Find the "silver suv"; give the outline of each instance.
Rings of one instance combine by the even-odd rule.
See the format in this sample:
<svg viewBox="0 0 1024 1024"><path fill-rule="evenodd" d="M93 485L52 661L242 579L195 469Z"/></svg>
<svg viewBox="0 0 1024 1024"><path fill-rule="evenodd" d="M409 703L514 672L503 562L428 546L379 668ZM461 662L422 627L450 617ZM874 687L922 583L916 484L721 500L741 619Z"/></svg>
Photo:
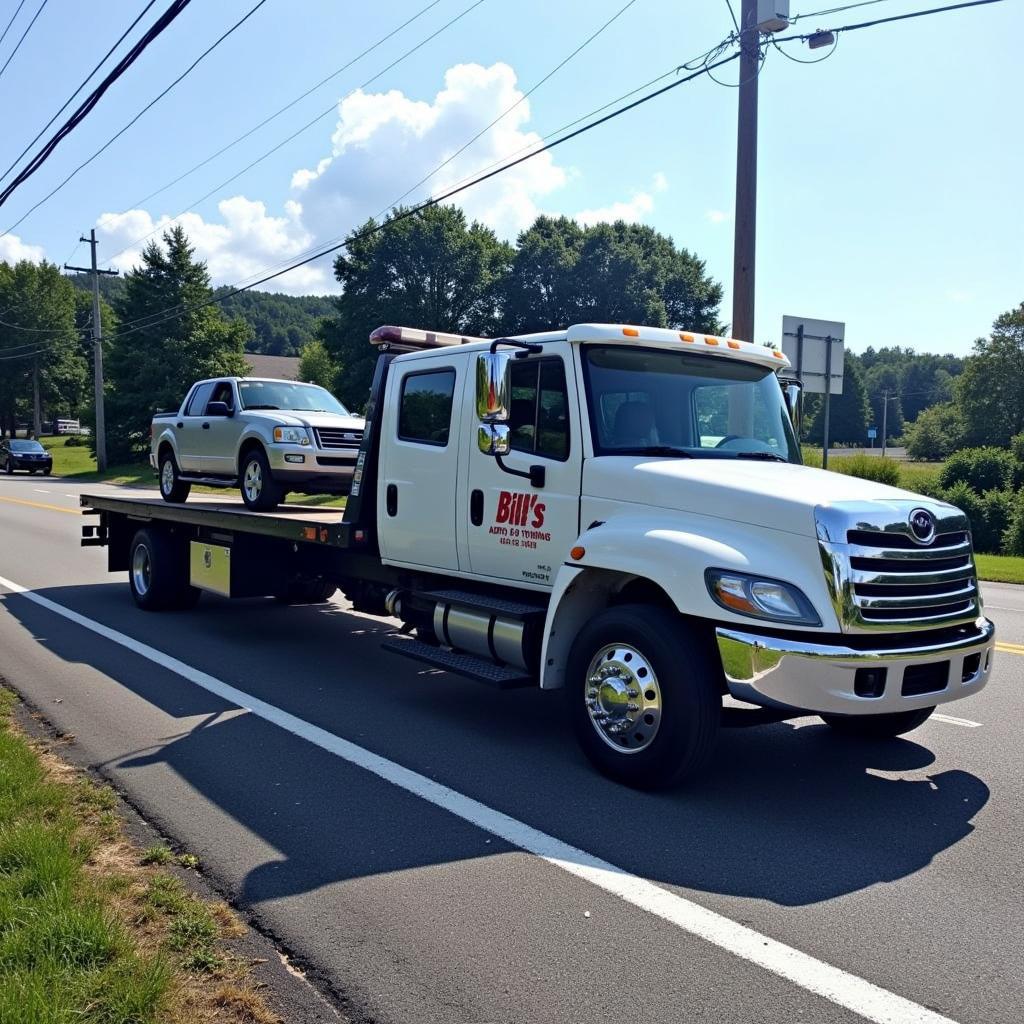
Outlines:
<svg viewBox="0 0 1024 1024"><path fill-rule="evenodd" d="M150 462L159 475L161 493L166 502L185 502L193 482L226 487L238 486L246 506L259 512L274 509L289 492L347 494L364 432L364 419L350 413L334 396L319 386L284 380L232 377L200 381L193 385L178 412L158 413L152 420Z"/></svg>

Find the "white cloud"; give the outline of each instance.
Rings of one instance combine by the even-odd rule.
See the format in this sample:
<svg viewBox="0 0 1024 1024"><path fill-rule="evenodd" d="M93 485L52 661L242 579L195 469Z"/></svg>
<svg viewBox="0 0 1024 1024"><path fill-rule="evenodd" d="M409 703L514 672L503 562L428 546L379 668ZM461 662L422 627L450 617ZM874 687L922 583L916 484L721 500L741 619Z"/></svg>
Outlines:
<svg viewBox="0 0 1024 1024"><path fill-rule="evenodd" d="M13 264L23 260L28 260L34 262L40 262L44 257L44 247L24 243L20 237L12 234L7 234L0 238L0 262L5 262Z"/></svg>
<svg viewBox="0 0 1024 1024"><path fill-rule="evenodd" d="M531 114L511 67L500 62L488 67L473 63L452 66L445 74L443 88L430 100L414 99L397 90L380 93L356 92L340 101L328 152L310 167L297 169L290 178L290 196L279 216L269 213L266 204L238 195L219 202L219 220L190 213L178 219L200 258L207 261L214 284L234 284L260 275L306 250L339 239L368 218L386 213L398 199L407 206L446 192L466 178L523 153L542 140L526 127ZM501 237L511 239L536 219L547 199L578 175L557 163L547 151L452 199L468 216L492 227ZM173 221L138 208L121 214L103 213L96 225L104 243L100 255L122 271L138 263L145 236L156 237ZM616 219L641 220L654 210L654 195L668 188L667 177L658 171L647 190L635 192L630 199L575 215L583 223ZM328 258L269 282L265 288L303 293L337 290ZM446 165L422 185L416 183L444 161ZM480 132L481 137L460 154L460 147Z"/></svg>
<svg viewBox="0 0 1024 1024"><path fill-rule="evenodd" d="M730 212L717 209L708 209L705 213L706 219L713 224L721 224L730 220L732 216Z"/></svg>

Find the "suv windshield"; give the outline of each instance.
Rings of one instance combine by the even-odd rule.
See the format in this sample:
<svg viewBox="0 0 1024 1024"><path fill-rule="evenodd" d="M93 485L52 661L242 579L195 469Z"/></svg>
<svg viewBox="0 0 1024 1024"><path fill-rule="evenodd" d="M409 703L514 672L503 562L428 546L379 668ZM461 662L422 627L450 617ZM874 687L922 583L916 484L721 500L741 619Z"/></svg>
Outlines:
<svg viewBox="0 0 1024 1024"><path fill-rule="evenodd" d="M12 451L27 453L40 453L46 451L38 441L32 440L10 440L10 447Z"/></svg>
<svg viewBox="0 0 1024 1024"><path fill-rule="evenodd" d="M647 454L672 457L751 458L801 463L801 456L774 370L733 359L640 347L590 345L582 347L594 446L596 454Z"/></svg>
<svg viewBox="0 0 1024 1024"><path fill-rule="evenodd" d="M281 381L241 380L238 384L241 407L245 409L268 409L309 412L327 412L343 415L352 415L332 394L319 386Z"/></svg>

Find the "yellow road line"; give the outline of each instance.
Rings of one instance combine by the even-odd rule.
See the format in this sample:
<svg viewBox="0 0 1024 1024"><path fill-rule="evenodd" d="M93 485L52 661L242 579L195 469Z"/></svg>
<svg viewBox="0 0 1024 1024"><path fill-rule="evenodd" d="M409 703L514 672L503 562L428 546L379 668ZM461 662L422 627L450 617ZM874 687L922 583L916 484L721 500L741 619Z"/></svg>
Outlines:
<svg viewBox="0 0 1024 1024"><path fill-rule="evenodd" d="M75 509L27 500L0 496L0 501L53 511L62 512L68 514L72 514L77 516L81 514L79 509Z"/></svg>
<svg viewBox="0 0 1024 1024"><path fill-rule="evenodd" d="M997 642L995 645L996 650L1019 655L1024 655L1024 645Z"/></svg>

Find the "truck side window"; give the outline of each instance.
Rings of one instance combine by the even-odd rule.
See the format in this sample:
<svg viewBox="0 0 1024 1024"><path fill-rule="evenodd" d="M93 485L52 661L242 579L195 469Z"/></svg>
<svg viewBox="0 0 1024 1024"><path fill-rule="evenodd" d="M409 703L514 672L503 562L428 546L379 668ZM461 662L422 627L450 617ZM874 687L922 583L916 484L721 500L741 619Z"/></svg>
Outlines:
<svg viewBox="0 0 1024 1024"><path fill-rule="evenodd" d="M192 416L200 416L204 414L208 402L215 386L215 382L207 382L196 387L188 406L185 415Z"/></svg>
<svg viewBox="0 0 1024 1024"><path fill-rule="evenodd" d="M511 376L510 440L512 449L564 461L569 456L569 433L568 404L564 365L560 358L544 358L535 360L517 360L512 363Z"/></svg>
<svg viewBox="0 0 1024 1024"><path fill-rule="evenodd" d="M447 446L449 438L456 374L454 369L448 368L407 374L402 383L398 428L399 439L412 442L440 446Z"/></svg>
<svg viewBox="0 0 1024 1024"><path fill-rule="evenodd" d="M229 409L233 409L234 404L232 387L230 382L226 381L217 382L209 402L222 402L226 404Z"/></svg>

